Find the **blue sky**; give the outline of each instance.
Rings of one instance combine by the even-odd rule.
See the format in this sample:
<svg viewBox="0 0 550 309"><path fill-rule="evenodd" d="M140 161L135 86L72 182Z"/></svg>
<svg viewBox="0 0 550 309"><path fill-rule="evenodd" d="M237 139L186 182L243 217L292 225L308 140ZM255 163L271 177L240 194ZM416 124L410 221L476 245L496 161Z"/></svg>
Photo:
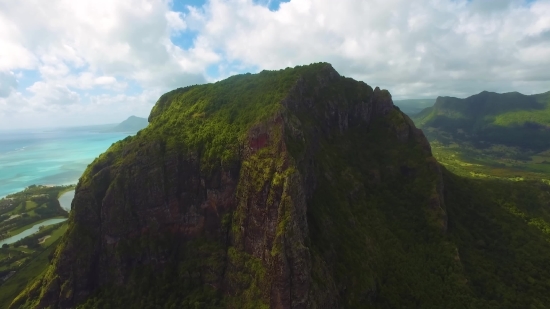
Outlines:
<svg viewBox="0 0 550 309"><path fill-rule="evenodd" d="M417 0L340 0L337 6L333 0L294 0L290 1L244 0L173 1L165 0L53 0L45 2L14 1L0 2L0 129L120 122L132 114L145 117L161 94L177 87L220 80L234 74L287 67L321 61L330 62L340 73L389 90L395 98L427 98L445 95L464 97L486 90L499 92L518 91L528 94L549 91L550 70L550 0Z"/></svg>

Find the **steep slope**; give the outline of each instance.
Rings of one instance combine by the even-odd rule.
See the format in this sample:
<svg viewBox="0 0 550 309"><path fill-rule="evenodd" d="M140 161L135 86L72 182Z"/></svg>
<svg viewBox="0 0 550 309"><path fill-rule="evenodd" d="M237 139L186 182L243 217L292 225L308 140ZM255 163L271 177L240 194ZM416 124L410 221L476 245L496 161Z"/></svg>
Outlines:
<svg viewBox="0 0 550 309"><path fill-rule="evenodd" d="M385 308L413 307L432 308L509 308L550 303L549 283L538 277L513 276L497 286L485 281L503 276L497 254L473 248L468 238L485 239L471 231L482 231L488 217L484 208L474 207L483 193L470 191L471 184L440 169L422 132L415 128L411 120L394 107L389 92L340 76L329 64L321 63L296 68L235 76L213 84L176 89L162 96L151 112L148 128L114 145L91 164L77 185L68 231L54 255L49 269L14 301L11 307L108 308ZM486 197L489 210L529 231L532 245L542 254L550 251L543 230L505 209L516 209L529 218L537 211L524 208L521 200L507 208ZM507 266L518 264L517 258L545 276L548 263L537 254L507 258ZM502 294L514 289L514 278L536 281L536 292L514 294L503 301ZM522 249L505 239L517 230L506 224L500 242L483 248L508 248L512 252ZM478 259L498 269L494 276L476 268ZM528 204L535 209L545 206L543 197ZM477 287L499 287L498 293L481 292Z"/></svg>
<svg viewBox="0 0 550 309"><path fill-rule="evenodd" d="M452 139L475 142L475 143L484 142L522 148L535 151L542 151L550 148L550 92L534 95L525 95L515 92L500 94L485 91L465 99L449 97L438 97L433 107L428 108L414 116L415 123L435 139L444 140Z"/></svg>
<svg viewBox="0 0 550 309"><path fill-rule="evenodd" d="M470 287L476 298L470 304L470 308L548 308L550 304L550 221L550 186L543 184L539 181L514 182L502 180L477 180L459 177L445 171L444 175L445 189L445 197L448 215L448 234L450 241L457 245L459 257Z"/></svg>

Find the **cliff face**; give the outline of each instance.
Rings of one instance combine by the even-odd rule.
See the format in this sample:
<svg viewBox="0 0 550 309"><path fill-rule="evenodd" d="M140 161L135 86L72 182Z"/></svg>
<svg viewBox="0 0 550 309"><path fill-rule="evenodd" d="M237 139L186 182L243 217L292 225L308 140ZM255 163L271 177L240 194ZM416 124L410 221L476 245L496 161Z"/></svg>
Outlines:
<svg viewBox="0 0 550 309"><path fill-rule="evenodd" d="M186 307L199 304L205 308L353 308L378 304L399 305L395 295L421 303L418 291L436 296L430 304L446 303L454 296L442 294L463 287L462 271L456 248L445 240L447 225L441 172L421 131L415 128L410 119L395 108L389 92L341 76L327 63L279 71L237 76L214 84L177 89L161 97L151 113L149 126L136 135L115 144L90 165L77 186L69 228L46 274L27 288L11 306L72 308L79 304L84 306L117 305ZM419 259L427 247L442 258L437 267L453 267L454 272L434 278ZM404 262L410 264L407 272L399 268Z"/></svg>

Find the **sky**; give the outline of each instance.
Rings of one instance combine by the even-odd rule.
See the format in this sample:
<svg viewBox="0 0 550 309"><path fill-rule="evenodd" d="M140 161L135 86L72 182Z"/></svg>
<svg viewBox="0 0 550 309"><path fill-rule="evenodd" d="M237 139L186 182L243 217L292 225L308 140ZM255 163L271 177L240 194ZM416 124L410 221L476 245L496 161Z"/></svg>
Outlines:
<svg viewBox="0 0 550 309"><path fill-rule="evenodd" d="M329 62L340 74L389 90L395 99L447 96L466 97L484 90L499 92L519 91L525 95L550 91L550 0L295 0L287 1L265 0L47 0L0 0L0 129L70 126L119 122L131 115L146 117L161 94L178 87L214 82L235 74L280 69L317 62Z"/></svg>

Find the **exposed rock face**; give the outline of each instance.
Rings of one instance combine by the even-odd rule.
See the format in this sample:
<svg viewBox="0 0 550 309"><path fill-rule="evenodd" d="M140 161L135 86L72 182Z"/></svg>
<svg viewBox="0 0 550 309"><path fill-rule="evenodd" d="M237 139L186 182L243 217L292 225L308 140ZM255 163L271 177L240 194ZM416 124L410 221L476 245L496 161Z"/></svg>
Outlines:
<svg viewBox="0 0 550 309"><path fill-rule="evenodd" d="M193 92L193 87L174 91L162 97L151 113L149 127L135 137L119 143L90 166L77 186L68 232L46 276L31 287L14 303L14 307L26 301L31 306L69 308L84 302L102 288L131 286L138 283L136 271L144 267L160 273L175 265L176 277L191 281L197 286L211 286L226 300L225 307L238 308L258 304L272 308L337 308L375 302L378 296L377 277L360 293L350 294L352 273L343 278L337 242L319 245L322 233L311 235L323 220L329 230L336 225L316 213L318 190L325 190L322 184L339 179L353 183L342 193L351 210L361 200L368 200L370 186L379 186L391 179L430 179L420 208L427 213L426 220L444 231L447 225L442 190L441 172L421 131L415 128L409 118L396 110L388 92L342 77L328 64L320 64L311 72L298 73L293 83L271 113L257 122L252 121L239 139L235 158L207 160L208 147L174 143L166 136L155 134L169 113L176 113L176 98ZM348 139L349 133L361 136L381 134L381 138L414 149L421 160L408 162L384 161L385 150L376 150L376 163L368 166L367 181L348 168L332 167L330 156L338 151L323 153L335 139ZM376 255L375 245L366 234L360 238L368 240L358 248L368 247L373 250L357 254ZM350 227L366 224L356 215L350 215L348 220ZM200 118L203 114L196 112L189 117ZM310 219L318 226L311 230ZM361 157L353 160L375 160ZM364 269L376 268L374 263ZM228 142L227 149L236 146ZM353 145L360 148L370 145Z"/></svg>

